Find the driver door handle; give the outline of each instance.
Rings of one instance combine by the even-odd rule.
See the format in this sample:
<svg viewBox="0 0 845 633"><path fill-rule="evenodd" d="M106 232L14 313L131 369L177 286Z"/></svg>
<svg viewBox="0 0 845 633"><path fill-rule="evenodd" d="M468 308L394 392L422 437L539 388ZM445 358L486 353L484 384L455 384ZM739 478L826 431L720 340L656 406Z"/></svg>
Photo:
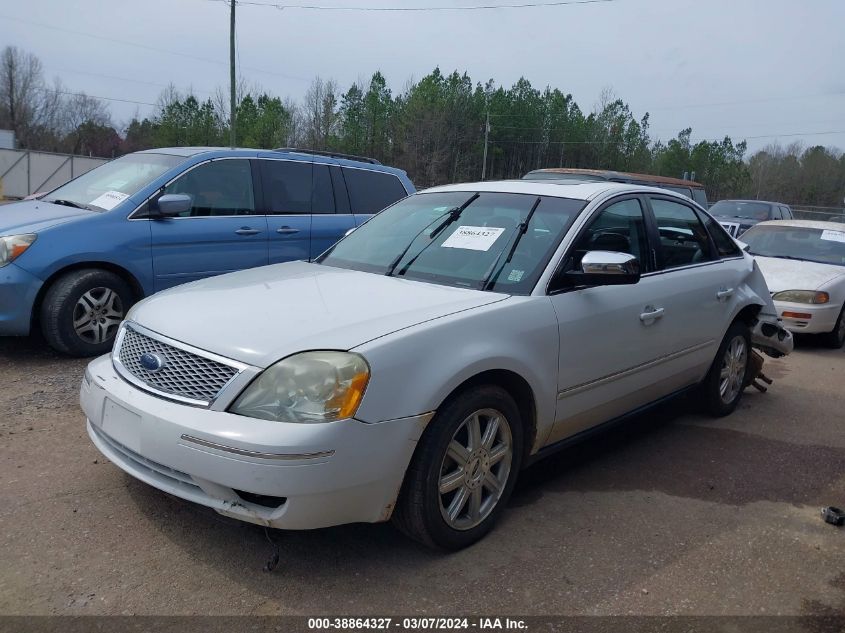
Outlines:
<svg viewBox="0 0 845 633"><path fill-rule="evenodd" d="M248 236L257 234L261 232L259 229L254 229L250 227L242 227L234 232L238 235Z"/></svg>
<svg viewBox="0 0 845 633"><path fill-rule="evenodd" d="M717 300L722 301L727 299L731 297L734 292L734 288L726 288L722 287L716 294Z"/></svg>
<svg viewBox="0 0 845 633"><path fill-rule="evenodd" d="M664 308L655 308L652 306L646 306L645 312L641 313L639 318L644 324L649 325L654 322L658 319L662 317L664 313Z"/></svg>
<svg viewBox="0 0 845 633"><path fill-rule="evenodd" d="M280 234L294 234L299 232L299 229L294 228L287 226L283 226L277 229L276 228L276 232Z"/></svg>

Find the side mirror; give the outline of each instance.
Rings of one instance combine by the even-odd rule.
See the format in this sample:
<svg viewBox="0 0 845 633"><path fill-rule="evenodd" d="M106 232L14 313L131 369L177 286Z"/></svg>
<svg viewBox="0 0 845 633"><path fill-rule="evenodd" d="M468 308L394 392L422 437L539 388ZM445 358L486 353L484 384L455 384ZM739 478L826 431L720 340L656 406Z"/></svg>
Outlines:
<svg viewBox="0 0 845 633"><path fill-rule="evenodd" d="M191 210L193 203L192 198L186 194L166 194L159 197L156 204L158 215L165 217L173 217Z"/></svg>
<svg viewBox="0 0 845 633"><path fill-rule="evenodd" d="M640 279L641 272L639 260L633 255L626 253L607 251L589 251L581 258L581 271L568 271L565 276L570 285L589 285L593 286L614 285L625 285L636 284Z"/></svg>

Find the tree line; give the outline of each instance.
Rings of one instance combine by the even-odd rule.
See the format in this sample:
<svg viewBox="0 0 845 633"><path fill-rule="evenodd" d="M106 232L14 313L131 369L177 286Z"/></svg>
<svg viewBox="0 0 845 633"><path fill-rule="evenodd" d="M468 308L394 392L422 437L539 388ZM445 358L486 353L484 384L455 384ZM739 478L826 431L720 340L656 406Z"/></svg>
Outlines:
<svg viewBox="0 0 845 633"><path fill-rule="evenodd" d="M732 197L772 199L794 204L840 206L845 195L845 157L839 150L825 147L771 146L746 158L747 144L730 139L694 141L690 127L666 142L651 137L649 113L637 118L624 101L605 89L592 111L583 111L570 94L549 86L539 90L523 77L510 87L499 86L492 80L481 83L458 71L446 74L437 68L418 81L409 81L401 92L394 95L382 73L376 71L368 81L356 82L343 91L334 80L315 79L300 102L282 98L240 82L235 115L238 146L259 148L300 147L369 156L406 170L418 187L480 179L483 170L487 179L519 178L530 170L545 167L578 167L641 172L676 177L688 174L706 185L710 200ZM109 157L152 147L191 145L224 146L229 141L229 104L224 91L204 99L171 86L162 92L154 112L146 117L135 116L125 125L117 126L100 100L66 90L58 80L48 85L36 56L8 46L0 57L0 128L14 130L19 147ZM484 162L485 134L489 141Z"/></svg>

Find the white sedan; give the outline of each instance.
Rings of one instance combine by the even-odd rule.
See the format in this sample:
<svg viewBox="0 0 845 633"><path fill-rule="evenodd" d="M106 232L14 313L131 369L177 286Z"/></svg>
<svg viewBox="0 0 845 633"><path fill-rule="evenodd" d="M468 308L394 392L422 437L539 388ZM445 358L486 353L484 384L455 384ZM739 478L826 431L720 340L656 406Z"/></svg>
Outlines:
<svg viewBox="0 0 845 633"><path fill-rule="evenodd" d="M313 262L293 262L230 274L165 291L140 302L129 313L110 355L91 362L80 390L90 440L118 467L153 486L242 520L276 528L307 529L352 522L394 521L405 533L431 546L456 549L482 538L502 512L522 467L613 422L684 391L697 389L702 405L716 416L732 413L751 377L751 345L777 356L792 350L792 336L781 328L767 286L753 259L742 251L717 222L691 200L664 190L612 183L514 181L461 184L435 188L406 198L368 221Z"/></svg>
<svg viewBox="0 0 845 633"><path fill-rule="evenodd" d="M773 299L785 327L795 333L820 333L831 347L840 348L845 344L845 224L839 223L802 220L761 222L743 234L742 239L756 259L773 294Z"/></svg>

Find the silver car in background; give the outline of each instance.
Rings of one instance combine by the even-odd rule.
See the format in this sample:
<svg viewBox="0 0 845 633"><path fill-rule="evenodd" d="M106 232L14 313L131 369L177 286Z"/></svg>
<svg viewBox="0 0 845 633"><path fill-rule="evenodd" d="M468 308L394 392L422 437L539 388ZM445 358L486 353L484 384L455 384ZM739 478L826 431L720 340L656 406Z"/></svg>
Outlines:
<svg viewBox="0 0 845 633"><path fill-rule="evenodd" d="M791 351L792 337L780 327L766 284L755 263L708 214L690 200L665 190L605 182L544 182L524 181L447 185L413 195L380 213L314 261L282 264L207 279L154 295L132 308L110 355L91 362L80 391L91 441L117 466L151 485L236 518L271 527L297 529L392 519L406 534L431 546L455 550L482 538L502 512L521 467L606 425L681 392L697 388L702 404L716 416L733 412L750 377L751 345L777 356Z"/></svg>

